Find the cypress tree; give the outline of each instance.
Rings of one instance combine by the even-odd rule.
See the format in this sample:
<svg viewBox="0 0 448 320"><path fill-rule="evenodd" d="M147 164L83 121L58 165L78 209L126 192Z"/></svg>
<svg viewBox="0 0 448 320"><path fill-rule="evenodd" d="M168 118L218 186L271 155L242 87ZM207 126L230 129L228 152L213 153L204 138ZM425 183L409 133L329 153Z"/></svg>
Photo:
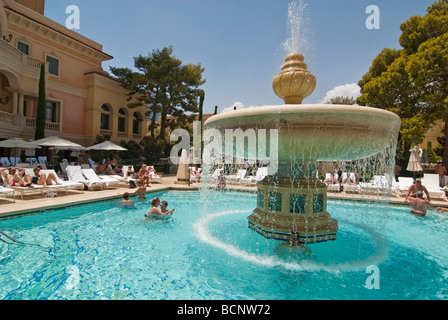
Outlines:
<svg viewBox="0 0 448 320"><path fill-rule="evenodd" d="M45 136L45 128L46 112L45 101L46 103L45 82L45 65L43 62L41 65L39 84L38 98L37 111L36 123L35 132L35 140L43 139Z"/></svg>

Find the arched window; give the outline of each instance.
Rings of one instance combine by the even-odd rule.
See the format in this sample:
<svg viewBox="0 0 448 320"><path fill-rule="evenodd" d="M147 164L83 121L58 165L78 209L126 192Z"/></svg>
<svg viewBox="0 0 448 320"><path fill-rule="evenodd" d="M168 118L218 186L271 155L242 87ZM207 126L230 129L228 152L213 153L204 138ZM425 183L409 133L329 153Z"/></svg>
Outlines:
<svg viewBox="0 0 448 320"><path fill-rule="evenodd" d="M126 124L127 112L125 108L120 108L118 114L118 132L126 132Z"/></svg>
<svg viewBox="0 0 448 320"><path fill-rule="evenodd" d="M132 133L135 134L139 134L141 133L141 129L142 117L140 113L139 112L135 112L133 115L133 126Z"/></svg>
<svg viewBox="0 0 448 320"><path fill-rule="evenodd" d="M107 104L103 104L101 108L101 130L110 130L110 117L112 112L112 108Z"/></svg>

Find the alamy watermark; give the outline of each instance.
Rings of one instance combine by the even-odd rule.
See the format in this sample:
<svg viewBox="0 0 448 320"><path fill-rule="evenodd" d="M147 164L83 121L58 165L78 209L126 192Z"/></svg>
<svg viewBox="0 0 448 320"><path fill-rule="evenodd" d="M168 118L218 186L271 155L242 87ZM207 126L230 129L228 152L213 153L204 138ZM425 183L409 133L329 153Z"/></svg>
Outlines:
<svg viewBox="0 0 448 320"><path fill-rule="evenodd" d="M366 268L366 274L370 274L367 278L366 280L365 287L370 290L375 289L377 290L380 289L380 271L378 267L374 265L371 265Z"/></svg>
<svg viewBox="0 0 448 320"><path fill-rule="evenodd" d="M70 5L66 7L66 14L70 14L69 15L66 19L66 27L71 30L75 29L78 30L80 29L80 10L78 6L74 5Z"/></svg>
<svg viewBox="0 0 448 320"><path fill-rule="evenodd" d="M173 164L180 164L180 153L183 149L187 150L189 164L202 164L206 165L215 164L233 164L236 159L245 159L250 165L254 164L258 161L264 161L268 164L269 172L274 175L277 171L278 163L278 146L279 134L278 129L246 129L244 132L241 128L224 130L224 135L220 130L214 129L206 129L203 133L203 140L201 137L201 122L195 121L193 124L193 149L190 149L191 139L189 132L184 129L177 129L172 132L170 138L170 142L178 142L172 149L170 155L170 159ZM205 144L202 153L202 142Z"/></svg>
<svg viewBox="0 0 448 320"><path fill-rule="evenodd" d="M370 14L366 20L365 24L367 29L371 30L375 29L379 30L380 28L380 10L378 6L374 5L369 5L366 9L366 14Z"/></svg>

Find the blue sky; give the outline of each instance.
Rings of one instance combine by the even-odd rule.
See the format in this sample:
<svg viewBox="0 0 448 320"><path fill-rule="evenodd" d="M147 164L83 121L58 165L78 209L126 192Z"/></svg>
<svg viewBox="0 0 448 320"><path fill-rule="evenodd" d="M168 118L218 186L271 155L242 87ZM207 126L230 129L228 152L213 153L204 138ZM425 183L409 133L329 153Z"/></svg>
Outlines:
<svg viewBox="0 0 448 320"><path fill-rule="evenodd" d="M110 71L109 66L133 68L133 56L147 55L156 49L173 46L175 56L185 63L200 63L206 69L203 75L207 82L202 88L207 92L203 112L212 113L216 104L219 111L237 104L245 107L279 104L283 103L272 91L272 80L279 73L286 54L282 44L288 39L288 6L293 0L129 0L125 1L109 0L46 0L45 16L64 25L67 18L66 7L74 4L80 8L80 28L77 32L103 45L103 51L115 58L103 64L103 70ZM414 15L424 15L428 6L436 0L306 0L306 23L304 27L308 48L303 52L310 71L317 77L317 89L303 103L320 103L330 91L335 95L349 95L350 84L357 83L368 70L373 60L383 48L399 48L400 24ZM368 5L376 5L380 10L380 29L366 29L366 21L370 14L365 13Z"/></svg>

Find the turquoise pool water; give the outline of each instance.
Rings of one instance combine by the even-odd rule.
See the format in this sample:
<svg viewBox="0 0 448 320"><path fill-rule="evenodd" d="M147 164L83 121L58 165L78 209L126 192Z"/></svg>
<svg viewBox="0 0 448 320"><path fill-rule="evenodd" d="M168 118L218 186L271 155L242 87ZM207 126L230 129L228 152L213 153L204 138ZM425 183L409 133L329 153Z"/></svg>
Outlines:
<svg viewBox="0 0 448 320"><path fill-rule="evenodd" d="M335 201L329 201L328 210L339 222L340 228L337 241L309 245L310 252L292 252L279 241L267 240L247 227L247 217L256 206L256 195L248 193L224 193L212 200L212 213L204 214L198 208L204 199L199 192L182 192L169 191L150 195L159 197L177 209L169 220L146 220L143 215L149 210L149 200L138 202L133 209L118 208L115 201L98 203L9 220L0 221L0 229L22 242L39 246L0 243L0 299L10 300L19 299L152 299L186 300L247 299L270 300L311 299L448 299L448 215L436 213L434 209L424 218L411 215L408 207Z"/></svg>

